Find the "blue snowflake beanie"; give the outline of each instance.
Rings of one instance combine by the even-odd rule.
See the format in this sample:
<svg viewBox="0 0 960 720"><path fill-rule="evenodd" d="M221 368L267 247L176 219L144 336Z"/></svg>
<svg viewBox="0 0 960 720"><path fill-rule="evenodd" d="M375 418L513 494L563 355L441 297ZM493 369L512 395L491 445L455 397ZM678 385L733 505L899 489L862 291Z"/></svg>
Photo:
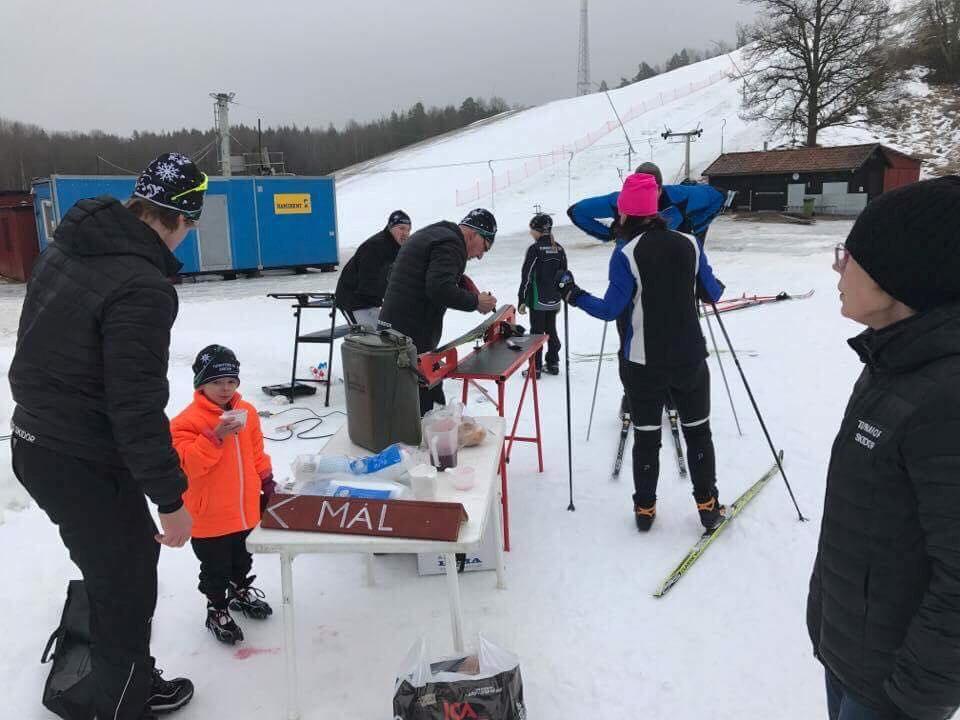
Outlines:
<svg viewBox="0 0 960 720"><path fill-rule="evenodd" d="M160 207L176 211L190 220L199 220L202 211L204 196L208 186L208 178L193 162L188 156L178 153L166 153L161 155L148 165L138 178L133 195Z"/></svg>

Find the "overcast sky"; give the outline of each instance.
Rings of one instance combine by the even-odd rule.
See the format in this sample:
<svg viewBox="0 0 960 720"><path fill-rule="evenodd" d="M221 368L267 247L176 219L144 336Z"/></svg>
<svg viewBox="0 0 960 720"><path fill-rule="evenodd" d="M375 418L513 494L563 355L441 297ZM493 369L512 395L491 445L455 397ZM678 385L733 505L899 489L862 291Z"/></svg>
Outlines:
<svg viewBox="0 0 960 720"><path fill-rule="evenodd" d="M260 115L265 125L288 123L320 125L373 118L414 104L459 104L467 95L500 96L509 102L530 105L575 94L577 72L579 0L199 0L58 2L45 4L30 0L0 0L0 117L35 123L50 129L103 130L124 133L182 127L209 127L212 123L212 91L236 92L230 122L254 124ZM658 63L683 46L704 48L713 40L734 40L736 23L750 18L750 8L735 0L590 0L590 43L593 80L617 84L621 75L633 75L640 60Z"/></svg>

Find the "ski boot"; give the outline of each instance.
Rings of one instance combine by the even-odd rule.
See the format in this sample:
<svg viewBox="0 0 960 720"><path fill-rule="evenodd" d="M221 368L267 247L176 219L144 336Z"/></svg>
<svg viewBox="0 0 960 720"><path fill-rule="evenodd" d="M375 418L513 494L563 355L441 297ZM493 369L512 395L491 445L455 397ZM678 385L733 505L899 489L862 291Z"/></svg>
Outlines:
<svg viewBox="0 0 960 720"><path fill-rule="evenodd" d="M254 575L242 581L238 584L231 582L229 592L229 609L242 612L244 616L251 619L262 620L272 615L273 610L263 599L266 595L257 588L252 587L252 583L256 576Z"/></svg>
<svg viewBox="0 0 960 720"><path fill-rule="evenodd" d="M207 617L205 625L213 634L217 640L226 644L233 645L244 639L243 632L233 619L225 602L218 608L219 603L207 603Z"/></svg>
<svg viewBox="0 0 960 720"><path fill-rule="evenodd" d="M725 518L726 512L726 507L720 504L717 495L713 494L706 500L702 502L695 497L700 518L701 523L707 531L712 531L716 529Z"/></svg>
<svg viewBox="0 0 960 720"><path fill-rule="evenodd" d="M162 670L154 669L151 691L147 703L147 712L146 717L152 717L176 711L186 705L192 698L194 694L194 686L190 680L183 678L175 678L171 680L165 680L162 676Z"/></svg>
<svg viewBox="0 0 960 720"><path fill-rule="evenodd" d="M538 381L541 378L542 372L540 369L536 369L535 377ZM525 378L527 378L529 374L529 369L527 370L523 370L521 375Z"/></svg>
<svg viewBox="0 0 960 720"><path fill-rule="evenodd" d="M650 530L655 519L656 513L656 506L655 503L647 508L639 505L635 505L635 518L638 531L642 532L646 532Z"/></svg>
<svg viewBox="0 0 960 720"><path fill-rule="evenodd" d="M559 365L556 363L547 363L545 370L548 374L556 376L560 373Z"/></svg>

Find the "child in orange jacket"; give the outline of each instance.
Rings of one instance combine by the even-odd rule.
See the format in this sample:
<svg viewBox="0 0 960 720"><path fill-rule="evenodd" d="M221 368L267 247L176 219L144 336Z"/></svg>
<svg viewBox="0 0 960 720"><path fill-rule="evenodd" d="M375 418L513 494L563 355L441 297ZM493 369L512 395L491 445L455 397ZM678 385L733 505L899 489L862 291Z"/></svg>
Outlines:
<svg viewBox="0 0 960 720"><path fill-rule="evenodd" d="M239 363L234 353L224 346L210 345L200 352L193 366L195 394L193 402L170 423L173 442L188 480L188 488L182 498L193 520L192 546L200 562L199 590L207 597L207 626L218 640L232 645L244 637L230 613L231 609L254 619L264 619L273 613L260 590L253 587L252 558L245 545L246 538L261 519L261 498L266 499L275 489L269 455L264 452L264 441L256 409L239 395Z"/></svg>

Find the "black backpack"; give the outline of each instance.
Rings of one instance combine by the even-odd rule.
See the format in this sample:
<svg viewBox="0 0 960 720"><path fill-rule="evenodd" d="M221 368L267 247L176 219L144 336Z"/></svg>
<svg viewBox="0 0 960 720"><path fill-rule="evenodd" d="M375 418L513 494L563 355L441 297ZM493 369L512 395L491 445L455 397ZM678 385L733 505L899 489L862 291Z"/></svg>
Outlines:
<svg viewBox="0 0 960 720"><path fill-rule="evenodd" d="M66 600L60 623L49 639L41 659L42 664L52 661L52 666L44 688L42 702L46 708L65 720L94 720L94 686L91 668L89 619L89 602L83 581L69 581Z"/></svg>

